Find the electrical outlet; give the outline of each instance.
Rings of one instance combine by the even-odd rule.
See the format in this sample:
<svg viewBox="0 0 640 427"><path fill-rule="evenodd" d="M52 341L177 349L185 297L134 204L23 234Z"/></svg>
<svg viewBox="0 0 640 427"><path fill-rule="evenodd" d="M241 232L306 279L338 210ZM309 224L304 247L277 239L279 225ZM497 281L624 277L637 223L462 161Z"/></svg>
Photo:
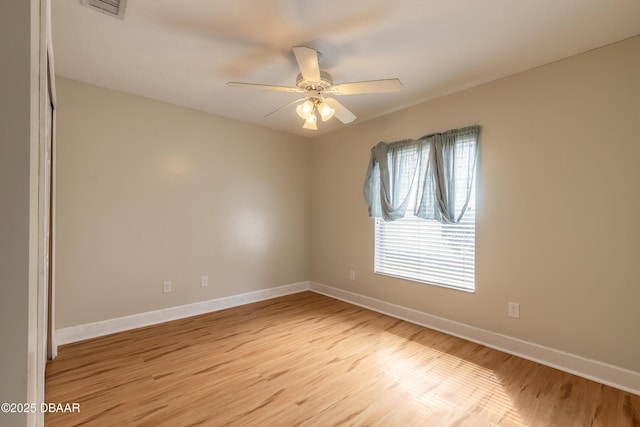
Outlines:
<svg viewBox="0 0 640 427"><path fill-rule="evenodd" d="M208 277L207 275L203 275L202 277L201 275L201 286L204 287L208 286Z"/></svg>
<svg viewBox="0 0 640 427"><path fill-rule="evenodd" d="M515 318L518 319L520 318L520 305L517 303L509 302L508 305L508 313L509 317Z"/></svg>
<svg viewBox="0 0 640 427"><path fill-rule="evenodd" d="M163 281L163 293L168 293L172 292L172 285L171 281Z"/></svg>
<svg viewBox="0 0 640 427"><path fill-rule="evenodd" d="M356 274L355 270L350 270L349 273L349 279L352 280L356 280Z"/></svg>

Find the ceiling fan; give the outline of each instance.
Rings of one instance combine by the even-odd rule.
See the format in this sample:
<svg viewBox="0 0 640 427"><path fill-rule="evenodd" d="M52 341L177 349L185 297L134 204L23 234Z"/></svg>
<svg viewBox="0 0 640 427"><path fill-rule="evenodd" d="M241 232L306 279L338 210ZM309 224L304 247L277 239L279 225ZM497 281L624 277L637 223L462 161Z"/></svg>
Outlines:
<svg viewBox="0 0 640 427"><path fill-rule="evenodd" d="M344 95L387 92L399 91L402 86L399 78L334 84L330 74L320 70L319 61L322 55L312 48L299 46L293 48L294 54L301 72L297 77L295 87L280 86L235 82L228 82L227 85L234 87L241 87L297 93L305 93L306 95L266 115L267 116L299 103L296 109L298 116L305 120L303 128L317 130L317 112L324 123L334 116L344 124L352 122L357 116L334 98L327 95Z"/></svg>

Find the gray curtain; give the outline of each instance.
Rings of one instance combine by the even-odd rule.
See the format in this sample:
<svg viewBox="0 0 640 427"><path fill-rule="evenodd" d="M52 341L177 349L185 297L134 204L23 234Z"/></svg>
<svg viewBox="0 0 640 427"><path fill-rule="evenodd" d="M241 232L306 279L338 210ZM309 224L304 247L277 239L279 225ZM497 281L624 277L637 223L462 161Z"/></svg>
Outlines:
<svg viewBox="0 0 640 427"><path fill-rule="evenodd" d="M388 144L381 142L372 149L363 191L371 217L381 217L386 221L393 221L404 217L408 208L416 216L450 224L459 223L468 206L475 175L478 151L479 126L471 126L442 133L427 135L417 140L404 140Z"/></svg>

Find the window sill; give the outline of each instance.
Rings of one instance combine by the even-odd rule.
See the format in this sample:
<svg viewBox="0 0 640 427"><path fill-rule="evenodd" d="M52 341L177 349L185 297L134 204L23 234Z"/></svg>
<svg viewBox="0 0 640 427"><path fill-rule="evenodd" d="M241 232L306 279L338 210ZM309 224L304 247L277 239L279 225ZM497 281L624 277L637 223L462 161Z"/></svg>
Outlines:
<svg viewBox="0 0 640 427"><path fill-rule="evenodd" d="M473 289L466 288L453 285L430 282L424 281L417 279L409 277L397 275L392 274L384 272L374 271L374 274L400 279L417 283L424 284L432 286L440 287L473 294L475 293L475 288Z"/></svg>

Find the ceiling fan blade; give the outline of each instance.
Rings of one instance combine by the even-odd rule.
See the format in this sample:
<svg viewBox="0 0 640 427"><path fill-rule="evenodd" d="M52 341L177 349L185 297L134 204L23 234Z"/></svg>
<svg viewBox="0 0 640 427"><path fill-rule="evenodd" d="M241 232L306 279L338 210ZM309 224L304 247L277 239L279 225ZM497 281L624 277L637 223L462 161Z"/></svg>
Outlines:
<svg viewBox="0 0 640 427"><path fill-rule="evenodd" d="M331 86L328 90L337 95L363 94L368 93L378 93L399 91L402 86L402 82L396 78L394 79L388 79L367 81L355 82L339 84Z"/></svg>
<svg viewBox="0 0 640 427"><path fill-rule="evenodd" d="M264 116L265 118L271 115L289 107L307 99L308 98L304 97L293 101L269 113Z"/></svg>
<svg viewBox="0 0 640 427"><path fill-rule="evenodd" d="M335 117L339 120L344 124L349 123L356 119L356 115L335 99L327 97L324 100L326 104L327 104L335 110Z"/></svg>
<svg viewBox="0 0 640 427"><path fill-rule="evenodd" d="M270 85L256 84L251 83L231 82L227 82L227 85L231 87L239 87L259 89L277 91L291 92L298 93L303 91L296 87L290 87Z"/></svg>
<svg viewBox="0 0 640 427"><path fill-rule="evenodd" d="M300 69L302 75L304 79L313 82L318 82L321 80L318 60L318 54L316 50L306 47L294 47L293 51Z"/></svg>

